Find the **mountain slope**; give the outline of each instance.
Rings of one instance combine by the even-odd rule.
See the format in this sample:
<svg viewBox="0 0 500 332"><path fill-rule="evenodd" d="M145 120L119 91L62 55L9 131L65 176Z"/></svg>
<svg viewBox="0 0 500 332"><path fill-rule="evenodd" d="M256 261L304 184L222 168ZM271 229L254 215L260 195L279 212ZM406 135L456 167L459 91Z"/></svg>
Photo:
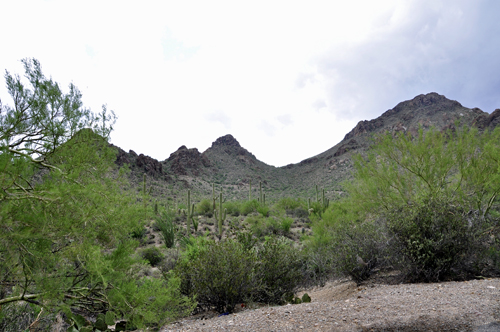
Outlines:
<svg viewBox="0 0 500 332"><path fill-rule="evenodd" d="M169 196L177 199L188 186L201 198L211 194L212 183L216 184L218 190L223 190L229 199L243 199L247 197L250 181L255 191L261 181L269 198L277 198L282 196L311 197L315 195L315 185L326 189L329 197L334 198L341 193L343 181L349 178L352 170L352 156L356 153L363 153L369 148L373 136L387 131L394 133L402 131L416 133L420 127L427 129L434 127L440 130L451 128L457 123L461 125L476 126L481 129L493 128L500 123L500 108L491 114L484 112L477 108L469 109L454 101L436 93L428 93L400 103L393 108L388 110L376 119L361 121L347 134L342 141L322 153L297 163L278 168L266 164L242 147L233 136L227 135L219 138L205 151L201 153L195 148L190 149L182 146L163 162L159 162L149 157L131 151L127 153L120 149L117 162L121 165L128 163L136 179L145 172L152 183L154 195Z"/></svg>

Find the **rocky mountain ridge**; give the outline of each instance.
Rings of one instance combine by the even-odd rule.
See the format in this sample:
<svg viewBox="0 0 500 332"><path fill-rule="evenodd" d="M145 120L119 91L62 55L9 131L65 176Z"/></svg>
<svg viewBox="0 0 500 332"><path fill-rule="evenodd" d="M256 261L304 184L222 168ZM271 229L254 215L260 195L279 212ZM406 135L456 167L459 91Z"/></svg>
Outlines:
<svg viewBox="0 0 500 332"><path fill-rule="evenodd" d="M211 183L215 183L229 193L233 198L246 197L250 182L256 183L262 182L270 196L302 196L307 197L312 195L316 184L327 190L330 197L335 198L342 190L342 182L350 177L352 169L352 154L368 150L373 136L387 131L394 133L402 131L416 134L420 127L427 129L433 127L443 130L452 128L457 124L475 126L481 129L491 129L500 124L500 108L489 114L477 108L468 109L459 103L436 93L430 93L417 96L410 100L402 102L375 119L361 121L336 145L322 153L304 160L299 163L285 166L279 168L265 164L244 148L239 143L231 134L220 137L205 151L201 153L195 148L189 149L183 145L165 160L160 162L148 156L138 155L133 151L126 152L118 148L117 165L128 164L137 177L143 173L158 183L171 184L172 189L189 187L202 193L211 192Z"/></svg>

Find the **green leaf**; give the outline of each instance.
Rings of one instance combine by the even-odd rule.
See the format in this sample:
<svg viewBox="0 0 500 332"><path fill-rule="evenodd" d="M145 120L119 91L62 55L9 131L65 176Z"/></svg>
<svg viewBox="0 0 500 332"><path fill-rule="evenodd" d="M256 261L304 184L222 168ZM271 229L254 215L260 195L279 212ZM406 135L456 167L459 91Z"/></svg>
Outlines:
<svg viewBox="0 0 500 332"><path fill-rule="evenodd" d="M105 321L107 325L114 325L115 323L115 314L111 311L107 311L105 317Z"/></svg>

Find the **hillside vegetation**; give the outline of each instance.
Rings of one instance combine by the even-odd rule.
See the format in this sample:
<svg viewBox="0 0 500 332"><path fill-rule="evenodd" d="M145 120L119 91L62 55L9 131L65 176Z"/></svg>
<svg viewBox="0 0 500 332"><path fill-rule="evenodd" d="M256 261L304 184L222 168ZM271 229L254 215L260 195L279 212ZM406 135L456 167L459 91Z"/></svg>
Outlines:
<svg viewBox="0 0 500 332"><path fill-rule="evenodd" d="M278 168L263 164L229 135L219 138L203 153L182 146L163 163L132 151L128 153L106 142L115 119L105 108L97 115L82 107L80 92L72 84L67 94L42 74L39 62L27 59L25 63L27 85L17 76L6 74L7 87L14 104L1 109L0 200L0 331L48 331L56 324L60 330L83 331L129 330L147 327L154 329L171 320L199 311L233 312L237 305L300 303L311 299L297 296L300 290L323 284L332 278L347 277L359 283L382 271L399 271L400 281L425 282L498 276L500 272L499 206L500 178L500 128L495 128L499 111L489 115L477 109L468 109L437 94L422 95L402 103L375 120L360 122L339 144L321 154L294 165Z"/></svg>

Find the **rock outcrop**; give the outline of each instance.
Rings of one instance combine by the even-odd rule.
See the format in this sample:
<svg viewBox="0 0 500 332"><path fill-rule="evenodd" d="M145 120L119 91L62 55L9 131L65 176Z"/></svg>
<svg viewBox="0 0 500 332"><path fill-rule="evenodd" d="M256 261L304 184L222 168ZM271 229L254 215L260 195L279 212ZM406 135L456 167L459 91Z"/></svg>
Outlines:
<svg viewBox="0 0 500 332"><path fill-rule="evenodd" d="M195 148L189 149L183 145L176 151L170 155L166 161L170 166L170 170L173 174L180 175L193 175L197 176L201 174L204 168L210 167L210 161Z"/></svg>

